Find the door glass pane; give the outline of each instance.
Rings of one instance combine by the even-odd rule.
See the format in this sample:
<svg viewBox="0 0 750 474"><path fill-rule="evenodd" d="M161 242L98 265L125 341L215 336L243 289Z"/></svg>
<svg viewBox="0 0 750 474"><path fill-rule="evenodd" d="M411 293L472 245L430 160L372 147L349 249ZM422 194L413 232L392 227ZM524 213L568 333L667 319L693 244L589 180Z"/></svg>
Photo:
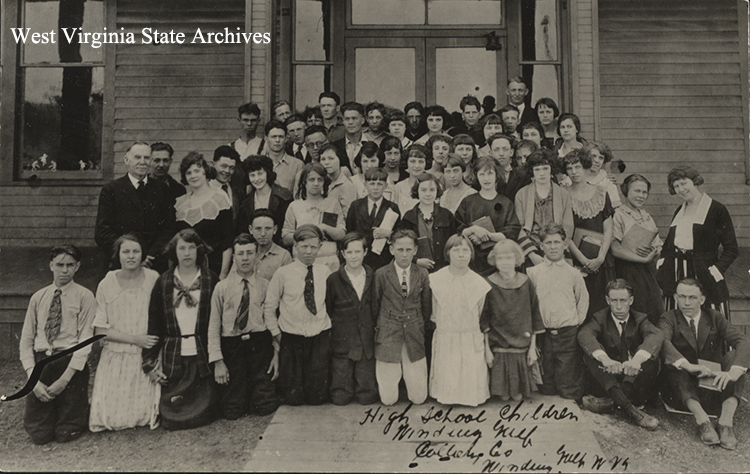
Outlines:
<svg viewBox="0 0 750 474"><path fill-rule="evenodd" d="M328 70L328 66L316 65L297 65L295 68L295 92L294 105L297 110L302 110L307 106L314 106L318 105L318 97L320 93L329 89L326 87L330 81L330 75Z"/></svg>
<svg viewBox="0 0 750 474"><path fill-rule="evenodd" d="M553 61L558 60L557 23L556 0L531 0L521 2L522 54L523 61Z"/></svg>
<svg viewBox="0 0 750 474"><path fill-rule="evenodd" d="M63 68L52 67L48 68L24 68L23 136L23 153L21 166L23 170L44 171L73 170L89 171L98 169L101 156L102 109L103 99L103 67L69 67Z"/></svg>
<svg viewBox="0 0 750 474"><path fill-rule="evenodd" d="M502 2L499 0L428 0L428 24L435 25L470 25L481 24L500 25L502 18Z"/></svg>
<svg viewBox="0 0 750 474"><path fill-rule="evenodd" d="M399 108L411 101L415 100L416 90L416 50L412 48L356 48L355 53L355 76L356 100L361 103L365 103L377 100L388 106Z"/></svg>
<svg viewBox="0 0 750 474"><path fill-rule="evenodd" d="M497 52L487 51L483 48L436 48L436 96L437 104L443 105L449 111L458 110L461 98L468 94L475 96L481 101L485 95L497 96Z"/></svg>
<svg viewBox="0 0 750 474"><path fill-rule="evenodd" d="M425 22L425 0L351 0L352 12L352 25L423 25Z"/></svg>
<svg viewBox="0 0 750 474"><path fill-rule="evenodd" d="M559 94L559 83L558 70L559 66L555 65L525 65L523 68L523 76L527 83L531 85L531 99L530 103L532 108L540 98L548 97L553 99L556 104L560 105Z"/></svg>
<svg viewBox="0 0 750 474"><path fill-rule="evenodd" d="M102 34L104 26L104 1L98 0L80 1L80 8L76 8L75 3L68 3L69 7L60 12L60 0L44 0L40 1L26 1L24 7L24 28L30 28L29 34L36 32L50 32L54 30L54 39L56 44L46 43L33 44L29 35L23 48L24 52L24 63L29 64L68 62L101 62L103 58L103 39ZM83 42L79 42L79 31L99 34L95 41L93 35L89 35ZM66 28L67 34L71 36L71 42L61 28Z"/></svg>
<svg viewBox="0 0 750 474"><path fill-rule="evenodd" d="M329 36L330 27L329 4L328 0L295 0L295 60L317 60L324 61L329 60L330 48Z"/></svg>

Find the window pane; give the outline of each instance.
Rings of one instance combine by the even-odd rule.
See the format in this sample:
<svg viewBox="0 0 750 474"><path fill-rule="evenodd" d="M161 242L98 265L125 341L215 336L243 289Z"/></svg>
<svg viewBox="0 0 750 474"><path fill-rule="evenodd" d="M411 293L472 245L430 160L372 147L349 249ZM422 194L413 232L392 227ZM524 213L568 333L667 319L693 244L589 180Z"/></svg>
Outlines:
<svg viewBox="0 0 750 474"><path fill-rule="evenodd" d="M454 25L483 24L500 25L502 18L502 4L500 0L428 0L428 24L435 25Z"/></svg>
<svg viewBox="0 0 750 474"><path fill-rule="evenodd" d="M355 76L356 100L361 103L377 101L396 108L400 108L405 104L415 99L416 91L416 52L414 48L356 48L355 53ZM388 70L388 74L381 73Z"/></svg>
<svg viewBox="0 0 750 474"><path fill-rule="evenodd" d="M323 91L329 90L330 77L330 73L327 66L309 65L297 65L295 68L295 98L294 105L296 110L302 110L307 106L314 106L318 105L318 96Z"/></svg>
<svg viewBox="0 0 750 474"><path fill-rule="evenodd" d="M104 30L104 4L102 0L79 0L65 2L66 7L61 13L59 0L25 1L24 12L24 26L31 29L30 33L37 32L50 32L54 30L54 37L56 44L33 44L29 36L24 47L24 63L29 64L68 62L102 62L103 45L94 43L93 38L90 34L86 43L79 43L78 31L103 34ZM70 44L62 28L66 28L68 34L72 35ZM98 36L97 41L102 42L103 36Z"/></svg>
<svg viewBox="0 0 750 474"><path fill-rule="evenodd" d="M296 0L295 5L295 60L320 60L325 61L329 59L330 51L330 33L330 6L328 0Z"/></svg>
<svg viewBox="0 0 750 474"><path fill-rule="evenodd" d="M497 52L487 51L483 48L437 48L436 53L436 97L437 103L444 106L449 111L458 110L461 98L468 94L475 96L481 101L485 95L497 96Z"/></svg>
<svg viewBox="0 0 750 474"><path fill-rule="evenodd" d="M527 83L531 85L531 99L530 103L532 108L540 98L548 97L553 99L558 106L562 105L559 98L559 66L555 65L525 65L523 68L523 76Z"/></svg>
<svg viewBox="0 0 750 474"><path fill-rule="evenodd" d="M524 61L553 61L558 60L557 23L556 0L532 0L521 2L522 46L522 57Z"/></svg>
<svg viewBox="0 0 750 474"><path fill-rule="evenodd" d="M425 22L425 0L352 0L352 24L357 25L423 25Z"/></svg>
<svg viewBox="0 0 750 474"><path fill-rule="evenodd" d="M21 169L34 171L91 170L99 169L101 152L102 109L104 68L100 67L73 67L65 68L25 68L22 139L23 147Z"/></svg>

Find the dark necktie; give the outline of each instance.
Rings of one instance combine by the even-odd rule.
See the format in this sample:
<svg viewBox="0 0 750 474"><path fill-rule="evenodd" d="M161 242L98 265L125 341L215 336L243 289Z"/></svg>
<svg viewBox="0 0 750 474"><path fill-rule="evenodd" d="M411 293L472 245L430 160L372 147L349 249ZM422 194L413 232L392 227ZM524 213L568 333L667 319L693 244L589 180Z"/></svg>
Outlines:
<svg viewBox="0 0 750 474"><path fill-rule="evenodd" d="M302 146L298 146L297 150L295 154L295 157L303 161L304 161L304 156L302 152Z"/></svg>
<svg viewBox="0 0 750 474"><path fill-rule="evenodd" d="M223 183L221 187L224 192L229 196L228 184L224 184Z"/></svg>
<svg viewBox="0 0 750 474"><path fill-rule="evenodd" d="M187 288L183 285L179 279L174 278L174 287L178 290L178 294L175 298L174 304L174 308L178 308L183 298L184 298L187 307L190 308L194 307L198 304L190 294L191 291L199 290L201 285L200 278L197 278L189 288Z"/></svg>
<svg viewBox="0 0 750 474"><path fill-rule="evenodd" d="M377 203L373 203L370 215L371 223L374 227L377 213Z"/></svg>
<svg viewBox="0 0 750 474"><path fill-rule="evenodd" d="M142 202L146 202L146 193L145 184L143 180L139 180L138 182L138 186L136 189L137 194L139 198Z"/></svg>
<svg viewBox="0 0 750 474"><path fill-rule="evenodd" d="M305 305L310 312L314 315L318 314L317 313L315 298L315 294L313 272L313 266L311 265L307 267L307 273L305 278L304 297Z"/></svg>
<svg viewBox="0 0 750 474"><path fill-rule="evenodd" d="M620 336L623 348L625 350L626 354L629 354L629 352L626 340L626 332L625 330L627 321L619 321L621 332L620 331Z"/></svg>
<svg viewBox="0 0 750 474"><path fill-rule="evenodd" d="M244 329L248 322L249 316L249 307L250 299L248 283L248 279L242 278L243 288L242 295L238 310L238 316L235 322L234 332L239 332Z"/></svg>
<svg viewBox="0 0 750 474"><path fill-rule="evenodd" d="M694 318L689 318L689 322L690 328L697 341L698 337L698 335L696 327Z"/></svg>
<svg viewBox="0 0 750 474"><path fill-rule="evenodd" d="M48 313L48 317L45 326L45 334L48 342L51 348L53 342L60 333L62 315L61 296L61 291L58 287L55 291Z"/></svg>
<svg viewBox="0 0 750 474"><path fill-rule="evenodd" d="M403 270L402 275L401 285L402 291L404 297L408 297L408 289L407 278L407 274L406 270Z"/></svg>

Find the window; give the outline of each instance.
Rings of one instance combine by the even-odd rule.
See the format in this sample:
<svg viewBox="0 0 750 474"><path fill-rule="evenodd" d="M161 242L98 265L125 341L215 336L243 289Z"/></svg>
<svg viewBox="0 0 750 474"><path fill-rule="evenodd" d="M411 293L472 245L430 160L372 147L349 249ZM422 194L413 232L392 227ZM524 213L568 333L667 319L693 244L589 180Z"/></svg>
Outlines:
<svg viewBox="0 0 750 474"><path fill-rule="evenodd" d="M25 0L19 4L21 18L19 26L32 32L55 32L55 44L33 44L30 39L19 45L19 50L16 112L17 168L20 178L28 178L34 175L55 178L87 179L101 177L102 131L104 76L104 46L90 37L79 37L79 31L105 33L104 0Z"/></svg>
<svg viewBox="0 0 750 474"><path fill-rule="evenodd" d="M330 0L295 0L293 8L293 49L292 72L295 107L300 111L306 106L317 105L319 92L331 90L331 68L333 64L331 56L331 9Z"/></svg>
<svg viewBox="0 0 750 474"><path fill-rule="evenodd" d="M352 16L351 21L352 25L434 25L438 26L455 25L490 25L497 26L502 24L502 2L498 0L351 0Z"/></svg>
<svg viewBox="0 0 750 474"><path fill-rule="evenodd" d="M552 98L560 107L560 71L562 64L560 57L557 0L531 0L521 2L521 28L521 61L523 77L530 86L531 92L531 106L535 104L538 99L545 97Z"/></svg>

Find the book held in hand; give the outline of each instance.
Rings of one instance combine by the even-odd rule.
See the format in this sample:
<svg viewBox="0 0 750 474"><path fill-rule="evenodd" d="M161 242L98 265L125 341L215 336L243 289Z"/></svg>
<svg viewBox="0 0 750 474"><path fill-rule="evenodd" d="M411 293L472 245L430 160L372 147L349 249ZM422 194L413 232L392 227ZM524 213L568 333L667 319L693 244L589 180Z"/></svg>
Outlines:
<svg viewBox="0 0 750 474"><path fill-rule="evenodd" d="M435 261L434 257L432 247L429 240L427 236L423 236L418 238L417 245L417 249L416 258L426 258Z"/></svg>
<svg viewBox="0 0 750 474"><path fill-rule="evenodd" d="M496 231L492 222L489 216L483 216L472 223L473 226L477 226L481 227L485 229L490 233L495 233ZM496 242L492 240L488 240L488 241L481 243L480 247L483 251L494 247Z"/></svg>
<svg viewBox="0 0 750 474"><path fill-rule="evenodd" d="M714 384L716 376L712 375L713 376L699 378L699 385L700 387L708 390L720 392L721 390L716 386ZM708 368L715 374L722 372L721 366L719 363L706 360L702 359L698 359L698 364L704 366Z"/></svg>
<svg viewBox="0 0 750 474"><path fill-rule="evenodd" d="M623 248L637 255L636 249L640 247L650 247L658 233L656 230L650 230L638 224L634 224L623 237L621 244Z"/></svg>
<svg viewBox="0 0 750 474"><path fill-rule="evenodd" d="M322 224L329 225L327 226L335 227L337 226L338 218L338 214L334 213L327 212L323 212L322 219Z"/></svg>
<svg viewBox="0 0 750 474"><path fill-rule="evenodd" d="M573 241L584 256L589 259L594 259L598 257L603 241L603 234L601 233L580 228L576 228L573 237Z"/></svg>

